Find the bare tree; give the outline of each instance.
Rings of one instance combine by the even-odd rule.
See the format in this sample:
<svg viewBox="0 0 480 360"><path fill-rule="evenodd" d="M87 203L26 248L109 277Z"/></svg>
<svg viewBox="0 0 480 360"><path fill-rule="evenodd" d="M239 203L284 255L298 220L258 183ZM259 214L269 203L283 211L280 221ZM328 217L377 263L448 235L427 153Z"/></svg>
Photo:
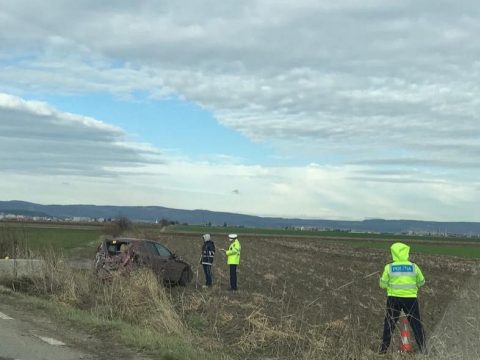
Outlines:
<svg viewBox="0 0 480 360"><path fill-rule="evenodd" d="M125 216L121 216L111 222L106 223L103 230L104 234L109 235L116 237L119 236L131 228L132 224L130 220L126 217Z"/></svg>

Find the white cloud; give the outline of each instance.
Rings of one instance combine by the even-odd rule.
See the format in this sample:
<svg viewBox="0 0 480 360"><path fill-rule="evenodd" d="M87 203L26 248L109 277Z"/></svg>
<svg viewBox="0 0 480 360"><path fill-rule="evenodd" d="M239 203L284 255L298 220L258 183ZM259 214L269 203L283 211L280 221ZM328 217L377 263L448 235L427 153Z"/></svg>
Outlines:
<svg viewBox="0 0 480 360"><path fill-rule="evenodd" d="M129 205L160 205L178 208L198 208L274 216L358 219L365 217L412 217L418 219L453 219L446 209L455 209L454 216L462 220L474 219L479 193L478 181L453 180L432 175L425 171L410 175L366 164L328 166L316 163L305 166L278 167L240 164L234 159L225 158L220 162L193 162L186 157L169 156L169 161L163 161L159 149L147 144L128 143L123 130L95 119L61 112L44 103L29 101L6 94L0 94L0 161L2 173L0 180L2 195L14 199L24 199L28 193L28 200L44 203L83 203Z"/></svg>
<svg viewBox="0 0 480 360"><path fill-rule="evenodd" d="M250 1L232 4L206 1L189 3L142 1L138 7L123 1L110 5L53 1L47 11L40 2L24 1L13 2L2 1L0 58L8 59L0 75L4 90L16 93L42 91L67 92L107 91L126 96L137 90L146 91L154 97L177 96L196 102L212 111L222 124L235 129L255 141L271 142L281 151L295 145L295 150L306 154L321 153L316 161L323 162L331 155L339 152L360 161L378 160L380 153L404 153L409 157L444 161L445 166L470 154L463 151L462 144L479 137L478 116L480 108L480 47L475 37L480 31L480 15L474 1L459 1L454 8L438 1L426 1L420 6L414 1L339 1L334 3L311 1ZM442 150L441 159L436 158L438 144L447 140L450 148ZM475 153L480 150L480 141L470 141Z"/></svg>
<svg viewBox="0 0 480 360"><path fill-rule="evenodd" d="M477 40L480 29L480 9L474 0L461 0L456 2L399 0L283 1L251 0L239 2L197 1L193 2L153 1L104 3L96 1L50 1L47 8L42 1L0 1L0 91L16 94L109 92L127 97L140 90L155 99L174 95L209 109L221 123L258 142L268 142L282 158L299 156L319 166L282 169L233 165L227 158L220 163L184 164L185 170L167 163L159 167L148 163L158 161L157 149L127 143L122 130L82 116L59 113L48 106L5 95L0 98L0 129L2 157L1 166L12 171L55 171L62 174L118 175L127 183L129 165L140 165L142 174L161 173L165 180L163 196L172 204L182 204L181 199L192 206L209 207L208 197L190 197L189 192L203 189L187 173L196 169L205 183L220 184L204 191L218 198L238 188L235 204L246 212L273 214L278 209L289 209L288 201L299 203L291 212L337 217L376 216L391 214L429 218L428 212L448 219L448 213L434 197L439 194L456 199L447 203L452 213L474 218L478 212L471 205L478 197L480 138L478 119L480 109L480 46ZM225 178L221 169L238 176ZM144 174L147 188L152 179ZM257 198L262 191L270 197ZM218 202L219 208L230 207Z"/></svg>
<svg viewBox="0 0 480 360"><path fill-rule="evenodd" d="M95 119L58 111L43 102L27 101L11 95L0 93L0 169L4 172L56 175L55 174L90 176L112 176L116 173L108 169L112 167L123 167L140 166L153 162L161 162L160 152L147 144L128 143L123 130Z"/></svg>
<svg viewBox="0 0 480 360"><path fill-rule="evenodd" d="M409 218L431 220L450 220L475 221L478 213L476 200L480 194L479 188L461 183L398 183L359 181L352 178L361 167L327 167L323 166L307 167L270 167L192 163L188 161L172 161L161 165L150 165L145 172L132 171L123 173L114 178L97 178L67 175L38 175L33 183L31 176L8 173L0 179L0 185L5 193L14 198L22 198L27 191L30 195L29 200L44 203L86 203L124 205L159 205L176 208L203 209L272 216L342 219L361 219L366 217L387 218Z"/></svg>

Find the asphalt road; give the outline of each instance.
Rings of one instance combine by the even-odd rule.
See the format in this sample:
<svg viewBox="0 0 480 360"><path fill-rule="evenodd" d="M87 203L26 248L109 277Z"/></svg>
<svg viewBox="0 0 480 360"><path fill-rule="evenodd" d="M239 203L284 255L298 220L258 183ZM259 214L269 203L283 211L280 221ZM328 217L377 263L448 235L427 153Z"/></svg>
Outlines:
<svg viewBox="0 0 480 360"><path fill-rule="evenodd" d="M39 311L27 302L19 302L15 296L11 296L9 291L0 286L0 360L109 360L113 359L120 360L149 360L148 358L129 349L116 342L115 339L102 334L93 334L52 318L52 313Z"/></svg>
<svg viewBox="0 0 480 360"><path fill-rule="evenodd" d="M19 360L67 360L94 359L94 357L74 349L57 338L58 336L53 337L44 329L35 327L30 323L26 321L17 319L7 313L2 311L3 307L0 304L0 360L12 359Z"/></svg>

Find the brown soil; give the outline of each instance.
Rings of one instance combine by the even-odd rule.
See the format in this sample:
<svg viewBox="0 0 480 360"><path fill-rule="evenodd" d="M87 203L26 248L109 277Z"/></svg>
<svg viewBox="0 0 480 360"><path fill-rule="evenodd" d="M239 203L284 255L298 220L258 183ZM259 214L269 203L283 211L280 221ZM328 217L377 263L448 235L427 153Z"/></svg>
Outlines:
<svg viewBox="0 0 480 360"><path fill-rule="evenodd" d="M379 345L383 323L386 294L378 286L379 275L364 277L383 268L391 259L389 252L381 250L359 250L345 245L328 242L321 239L259 237L247 236L238 238L242 245L242 257L238 272L239 282L239 291L233 294L226 290L228 286L228 270L224 255L217 249L228 247L228 240L224 237L214 237L217 253L214 268L214 288L207 290L200 288L204 281L202 268L198 265L202 242L200 235L181 235L161 234L157 238L192 264L194 273L198 270L198 284L194 275L194 282L186 288L173 288L172 293L179 310L188 322L203 335L219 342L235 358L252 359L260 358L293 359L335 358L348 359L375 358L375 352ZM444 256L416 255L413 245L411 259L422 267L427 282L419 294L420 307L427 336L431 334L450 304L474 272L478 261ZM394 342L391 349L396 349L398 345ZM340 286L353 282L337 291Z"/></svg>

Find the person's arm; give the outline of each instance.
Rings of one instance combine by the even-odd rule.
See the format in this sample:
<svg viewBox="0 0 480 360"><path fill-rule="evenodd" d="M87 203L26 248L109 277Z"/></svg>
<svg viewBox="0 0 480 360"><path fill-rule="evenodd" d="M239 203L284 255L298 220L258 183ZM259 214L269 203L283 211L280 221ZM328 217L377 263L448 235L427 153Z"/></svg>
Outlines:
<svg viewBox="0 0 480 360"><path fill-rule="evenodd" d="M236 255L240 253L240 245L237 241L237 243L232 244L226 254L228 255L226 256L235 255Z"/></svg>
<svg viewBox="0 0 480 360"><path fill-rule="evenodd" d="M419 288L425 284L425 279L423 274L419 266L418 265L414 265L416 266L416 279L417 287Z"/></svg>
<svg viewBox="0 0 480 360"><path fill-rule="evenodd" d="M226 255L229 256L238 254L238 248L234 245L236 244L232 244L226 252Z"/></svg>
<svg viewBox="0 0 480 360"><path fill-rule="evenodd" d="M383 272L382 276L380 278L379 284L380 288L385 289L387 289L389 284L389 265L386 265Z"/></svg>
<svg viewBox="0 0 480 360"><path fill-rule="evenodd" d="M199 261L201 265L203 263L203 259L206 254L205 255L206 246L204 242L202 245L202 250L200 258L200 261Z"/></svg>
<svg viewBox="0 0 480 360"><path fill-rule="evenodd" d="M213 264L215 252L215 246L213 242L211 242L211 243L208 250L208 255L210 258L210 260Z"/></svg>

